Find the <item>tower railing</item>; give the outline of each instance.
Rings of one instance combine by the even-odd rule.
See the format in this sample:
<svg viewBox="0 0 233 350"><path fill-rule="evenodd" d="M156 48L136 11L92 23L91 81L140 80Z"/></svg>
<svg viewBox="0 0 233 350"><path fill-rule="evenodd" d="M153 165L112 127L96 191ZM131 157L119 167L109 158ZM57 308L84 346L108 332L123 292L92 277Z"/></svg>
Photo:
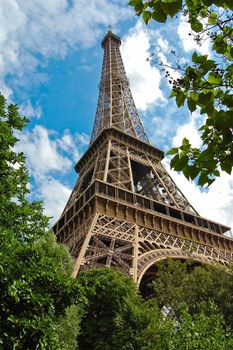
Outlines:
<svg viewBox="0 0 233 350"><path fill-rule="evenodd" d="M208 219L208 220L180 209L174 208L152 199L125 189L111 185L99 180L96 180L86 188L86 189L63 216L59 220L54 227L55 234L58 234L68 222L73 219L77 214L96 194L106 198L110 198L120 203L124 203L133 207L141 209L150 212L155 212L172 218L179 221L199 227L221 236L231 228L219 224Z"/></svg>

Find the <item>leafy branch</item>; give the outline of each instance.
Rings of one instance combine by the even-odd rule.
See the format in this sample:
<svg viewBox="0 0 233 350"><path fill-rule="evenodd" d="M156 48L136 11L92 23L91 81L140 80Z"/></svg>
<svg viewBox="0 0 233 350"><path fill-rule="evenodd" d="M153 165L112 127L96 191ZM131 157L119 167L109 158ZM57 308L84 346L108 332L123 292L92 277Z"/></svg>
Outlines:
<svg viewBox="0 0 233 350"><path fill-rule="evenodd" d="M168 18L180 15L186 18L191 27L189 35L193 37L198 45L202 45L204 41L209 40L212 46L211 55L198 55L195 51L192 56L192 62L189 66L180 64L179 56L172 52L176 59L175 64L159 63L163 67L180 72L180 77L176 80L166 69L166 75L172 87L172 92L170 96L175 98L178 109L186 103L191 113L197 111L206 116L205 124L201 126L199 130L202 142L200 149L194 148L185 137L180 147L172 148L167 154L173 156L170 166L175 170L180 171L190 180L197 178L199 186L210 185L220 174L220 170L231 174L233 163L233 96L232 92L233 84L233 29L231 25L233 18L233 4L231 0L160 0L148 1L132 0L128 3L134 7L136 15L141 16L146 24L153 20L164 24Z"/></svg>

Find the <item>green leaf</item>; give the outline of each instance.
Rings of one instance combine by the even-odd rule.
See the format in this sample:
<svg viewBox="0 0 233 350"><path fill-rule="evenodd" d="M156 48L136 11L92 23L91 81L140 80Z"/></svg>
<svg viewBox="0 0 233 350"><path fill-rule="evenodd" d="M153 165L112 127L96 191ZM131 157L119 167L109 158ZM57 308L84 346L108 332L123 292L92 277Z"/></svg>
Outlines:
<svg viewBox="0 0 233 350"><path fill-rule="evenodd" d="M228 45L228 43L225 51L224 54L229 60L233 60L233 49L232 45Z"/></svg>
<svg viewBox="0 0 233 350"><path fill-rule="evenodd" d="M167 15L164 12L161 6L161 3L159 2L155 2L157 3L154 3L153 7L152 18L158 22L163 23L165 23L167 19Z"/></svg>
<svg viewBox="0 0 233 350"><path fill-rule="evenodd" d="M199 174L200 170L197 166L193 165L194 166L190 166L190 176L191 180L194 180L197 176Z"/></svg>
<svg viewBox="0 0 233 350"><path fill-rule="evenodd" d="M175 164L176 166L177 161L179 161L179 154L177 154L171 159L170 164L171 170L172 168L175 169Z"/></svg>
<svg viewBox="0 0 233 350"><path fill-rule="evenodd" d="M201 22L195 17L195 18L190 20L190 22L192 30L193 30L198 33L202 31L203 30L203 26Z"/></svg>
<svg viewBox="0 0 233 350"><path fill-rule="evenodd" d="M188 163L189 159L187 155L184 155L184 156L176 160L176 161L173 165L174 170L178 171L182 171Z"/></svg>
<svg viewBox="0 0 233 350"><path fill-rule="evenodd" d="M205 173L201 173L201 175L199 177L198 181L198 185L203 186L209 183L209 179L207 174Z"/></svg>
<svg viewBox="0 0 233 350"><path fill-rule="evenodd" d="M171 148L167 153L166 155L171 155L179 153L178 152L178 148Z"/></svg>
<svg viewBox="0 0 233 350"><path fill-rule="evenodd" d="M208 78L208 82L215 85L221 85L222 83L222 79L217 72L211 72L210 74L209 72Z"/></svg>
<svg viewBox="0 0 233 350"><path fill-rule="evenodd" d="M226 172L230 175L232 171L232 162L229 161L225 161L220 164L222 170Z"/></svg>
<svg viewBox="0 0 233 350"><path fill-rule="evenodd" d="M225 93L221 100L223 104L225 104L228 108L232 108L233 106L233 94L231 95L227 93Z"/></svg>
<svg viewBox="0 0 233 350"><path fill-rule="evenodd" d="M143 19L146 24L148 24L152 17L152 15L150 11L143 11Z"/></svg>
<svg viewBox="0 0 233 350"><path fill-rule="evenodd" d="M212 0L212 3L220 7L224 7L225 1L226 0Z"/></svg>
<svg viewBox="0 0 233 350"><path fill-rule="evenodd" d="M228 45L227 44L224 40L222 36L223 35L218 35L214 41L213 45L213 49L218 53L220 54L224 54L227 49Z"/></svg>
<svg viewBox="0 0 233 350"><path fill-rule="evenodd" d="M200 63L198 61L198 57L199 57L196 51L195 51L192 56L192 61L195 63Z"/></svg>
<svg viewBox="0 0 233 350"><path fill-rule="evenodd" d="M211 13L208 19L208 23L214 25L217 23L217 14L215 13Z"/></svg>
<svg viewBox="0 0 233 350"><path fill-rule="evenodd" d="M203 125L197 130L202 131L204 130L204 131L208 129L209 128L208 125L205 124Z"/></svg>
<svg viewBox="0 0 233 350"><path fill-rule="evenodd" d="M194 112L196 109L196 103L192 98L188 98L188 107L191 112Z"/></svg>
<svg viewBox="0 0 233 350"><path fill-rule="evenodd" d="M207 105L209 104L212 97L212 93L210 92L206 94L204 93L199 94L198 101L199 104L203 105Z"/></svg>
<svg viewBox="0 0 233 350"><path fill-rule="evenodd" d="M213 175L217 177L221 176L220 175L219 169L218 171L217 169L213 171Z"/></svg>
<svg viewBox="0 0 233 350"><path fill-rule="evenodd" d="M190 177L190 167L188 166L184 168L183 169L182 171L184 175L189 181Z"/></svg>
<svg viewBox="0 0 233 350"><path fill-rule="evenodd" d="M180 90L177 92L176 99L176 103L178 107L182 107L180 106L184 105L185 99L186 99L186 95Z"/></svg>
<svg viewBox="0 0 233 350"><path fill-rule="evenodd" d="M191 91L190 94L191 99L195 101L196 103L198 101L199 95L196 91Z"/></svg>
<svg viewBox="0 0 233 350"><path fill-rule="evenodd" d="M208 58L208 56L206 55L199 55L198 57L197 55L196 62L197 63L198 63L202 65L203 66L206 62Z"/></svg>
<svg viewBox="0 0 233 350"><path fill-rule="evenodd" d="M221 110L219 111L214 113L213 117L212 118L213 122L213 126L219 130L223 135L228 131L226 130L231 130L233 127L233 122L232 113L231 111L227 111Z"/></svg>
<svg viewBox="0 0 233 350"><path fill-rule="evenodd" d="M189 140L186 138L185 137L182 141L182 150L186 150L187 152L187 148L189 150L191 145Z"/></svg>
<svg viewBox="0 0 233 350"><path fill-rule="evenodd" d="M161 10L160 12L153 12L152 14L152 18L158 22L161 23L165 23L167 19L167 15Z"/></svg>
<svg viewBox="0 0 233 350"><path fill-rule="evenodd" d="M182 0L175 0L171 2L169 1L170 2L163 1L165 2L161 2L161 7L166 15L168 15L172 17L182 9Z"/></svg>
<svg viewBox="0 0 233 350"><path fill-rule="evenodd" d="M230 50L230 54L233 60L233 46Z"/></svg>
<svg viewBox="0 0 233 350"><path fill-rule="evenodd" d="M213 1L211 0L202 0L205 5L208 6L212 5L213 3Z"/></svg>
<svg viewBox="0 0 233 350"><path fill-rule="evenodd" d="M130 6L134 7L137 1L138 0L130 0L129 2L129 6Z"/></svg>
<svg viewBox="0 0 233 350"><path fill-rule="evenodd" d="M136 15L138 15L139 16L142 12L144 8L144 5L142 0L131 0L129 3L130 6L134 7Z"/></svg>
<svg viewBox="0 0 233 350"><path fill-rule="evenodd" d="M177 95L177 91L172 90L171 94L170 94L169 98L173 97Z"/></svg>

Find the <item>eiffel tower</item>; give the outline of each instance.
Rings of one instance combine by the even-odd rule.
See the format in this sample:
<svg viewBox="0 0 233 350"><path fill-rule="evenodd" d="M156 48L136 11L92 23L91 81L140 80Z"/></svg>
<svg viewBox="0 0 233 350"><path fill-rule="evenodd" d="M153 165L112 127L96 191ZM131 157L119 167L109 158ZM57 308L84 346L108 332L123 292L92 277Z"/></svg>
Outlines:
<svg viewBox="0 0 233 350"><path fill-rule="evenodd" d="M53 228L59 242L66 244L75 260L74 278L81 271L101 267L117 268L134 279L139 285L144 275L149 276L150 270L157 261L165 259L169 257L175 259L192 259L197 262L211 264L219 264L227 265L233 257L233 240L223 235L231 228L201 217L195 210L175 183L161 163L165 153L150 144L137 112L133 99L120 52L121 39L109 30L101 43L104 50L103 64L96 115L89 148L77 163L75 169L79 175L78 179L66 206L60 218Z"/></svg>

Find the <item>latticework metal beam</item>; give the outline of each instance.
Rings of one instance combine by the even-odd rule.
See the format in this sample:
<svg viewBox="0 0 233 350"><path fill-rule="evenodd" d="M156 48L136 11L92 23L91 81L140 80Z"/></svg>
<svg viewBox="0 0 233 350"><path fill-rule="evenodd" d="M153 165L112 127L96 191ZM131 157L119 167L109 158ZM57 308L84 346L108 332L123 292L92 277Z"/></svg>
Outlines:
<svg viewBox="0 0 233 350"><path fill-rule="evenodd" d="M101 79L99 86L99 95L93 131L91 137L91 143L94 141L104 128L114 127L147 142L149 141L139 117L135 106L124 67L119 47L121 43L120 38L115 35L110 31L109 31L102 42L102 45L104 49L104 55Z"/></svg>

